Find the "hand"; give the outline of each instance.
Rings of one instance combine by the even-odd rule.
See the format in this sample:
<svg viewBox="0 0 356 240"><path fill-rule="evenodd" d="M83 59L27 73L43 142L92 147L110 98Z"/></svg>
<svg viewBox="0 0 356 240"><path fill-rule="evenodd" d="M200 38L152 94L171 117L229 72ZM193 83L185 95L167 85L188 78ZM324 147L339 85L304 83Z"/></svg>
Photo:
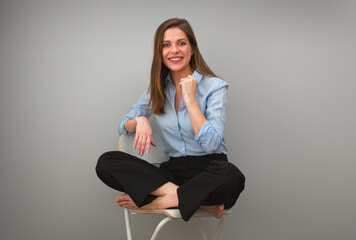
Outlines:
<svg viewBox="0 0 356 240"><path fill-rule="evenodd" d="M193 100L195 100L196 87L197 83L197 79L193 77L190 75L186 76L188 77L182 78L181 79L179 85L182 91L182 94L184 101L186 104L192 101Z"/></svg>
<svg viewBox="0 0 356 240"><path fill-rule="evenodd" d="M137 145L137 153L142 156L144 153L146 147L146 149L147 155L150 151L150 147L151 145L156 146L156 145L152 137L152 130L149 122L147 118L140 116L142 117L137 117L135 118L136 122L136 132L133 147L135 149Z"/></svg>

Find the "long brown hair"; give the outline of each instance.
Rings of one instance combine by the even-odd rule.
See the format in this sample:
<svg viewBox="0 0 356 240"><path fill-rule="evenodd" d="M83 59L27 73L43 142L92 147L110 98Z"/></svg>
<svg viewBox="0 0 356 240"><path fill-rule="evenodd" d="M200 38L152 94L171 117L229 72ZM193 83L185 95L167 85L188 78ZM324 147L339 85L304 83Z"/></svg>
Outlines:
<svg viewBox="0 0 356 240"><path fill-rule="evenodd" d="M170 70L164 65L162 58L162 53L163 37L166 30L170 28L178 28L183 31L186 35L190 43L192 50L193 54L190 62L190 66L192 70L197 70L200 74L205 75L212 76L216 76L208 66L204 60L199 50L197 42L193 31L190 25L187 20L183 19L176 18L172 18L167 20L160 25L157 29L155 33L154 40L154 52L152 64L151 68L150 87L150 96L149 105L152 101L152 113L157 115L164 114L164 106L166 99L164 92L166 85L166 78Z"/></svg>

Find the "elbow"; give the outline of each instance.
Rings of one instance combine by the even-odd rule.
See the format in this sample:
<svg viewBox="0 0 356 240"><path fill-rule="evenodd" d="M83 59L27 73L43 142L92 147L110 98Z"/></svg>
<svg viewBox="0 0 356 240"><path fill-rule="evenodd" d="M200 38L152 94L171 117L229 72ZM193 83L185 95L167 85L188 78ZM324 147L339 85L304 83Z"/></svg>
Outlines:
<svg viewBox="0 0 356 240"><path fill-rule="evenodd" d="M222 134L218 131L207 121L205 125L202 127L201 131L196 138L197 141L207 154L212 154L216 153L219 149L222 143L223 139ZM205 129L203 129L204 127L205 126Z"/></svg>
<svg viewBox="0 0 356 240"><path fill-rule="evenodd" d="M222 140L222 139L219 135L215 134L217 135L211 138L210 138L209 142L205 143L203 147L205 151L209 154L213 154L217 152L219 150Z"/></svg>

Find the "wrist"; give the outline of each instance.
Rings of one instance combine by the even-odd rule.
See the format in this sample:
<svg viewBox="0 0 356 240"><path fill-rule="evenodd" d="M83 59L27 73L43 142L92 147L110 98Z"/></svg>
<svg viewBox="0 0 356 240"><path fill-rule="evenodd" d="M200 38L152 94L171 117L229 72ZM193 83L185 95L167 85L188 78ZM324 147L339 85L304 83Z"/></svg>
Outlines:
<svg viewBox="0 0 356 240"><path fill-rule="evenodd" d="M139 116L134 119L136 122L137 125L137 122L142 121L145 119L148 119L144 116Z"/></svg>
<svg viewBox="0 0 356 240"><path fill-rule="evenodd" d="M129 121L128 119L124 125L124 128L126 132L133 133L134 133L136 129L137 121L136 119L129 119Z"/></svg>
<svg viewBox="0 0 356 240"><path fill-rule="evenodd" d="M186 98L185 100L184 98L185 105L187 106L190 105L188 106L192 105L197 104L197 102L195 98Z"/></svg>

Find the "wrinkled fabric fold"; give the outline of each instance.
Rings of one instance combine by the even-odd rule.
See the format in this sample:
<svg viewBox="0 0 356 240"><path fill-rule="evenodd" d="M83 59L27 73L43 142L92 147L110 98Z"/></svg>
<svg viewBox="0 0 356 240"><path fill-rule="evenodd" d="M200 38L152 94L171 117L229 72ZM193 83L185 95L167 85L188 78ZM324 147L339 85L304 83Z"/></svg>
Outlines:
<svg viewBox="0 0 356 240"><path fill-rule="evenodd" d="M224 204L226 209L231 208L235 203L244 188L245 178L241 172L236 166L229 162L225 154L213 154L201 156L192 156L171 158L166 162L162 163L159 168L136 157L119 151L104 153L99 159L96 168L98 177L107 185L119 191L128 193L138 207L144 206L155 199L150 193L166 183L171 182L179 186L177 192L179 202L178 208L184 221L188 221L197 209L202 205L217 205Z"/></svg>

